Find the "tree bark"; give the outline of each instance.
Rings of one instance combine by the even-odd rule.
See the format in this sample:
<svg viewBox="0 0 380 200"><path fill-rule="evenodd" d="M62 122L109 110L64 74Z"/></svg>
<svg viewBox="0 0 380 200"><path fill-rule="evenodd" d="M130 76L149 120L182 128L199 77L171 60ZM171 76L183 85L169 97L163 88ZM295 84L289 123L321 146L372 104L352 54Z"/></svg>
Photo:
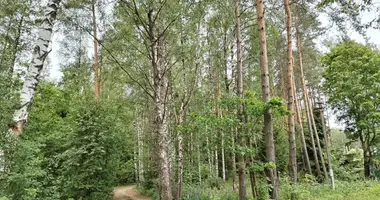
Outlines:
<svg viewBox="0 0 380 200"><path fill-rule="evenodd" d="M182 191L182 186L183 168L183 144L182 137L180 134L178 137L178 182L177 195L177 199L179 200L181 199Z"/></svg>
<svg viewBox="0 0 380 200"><path fill-rule="evenodd" d="M290 7L289 0L284 0L284 4L286 16L287 43L287 87L288 105L287 107L290 113L288 116L288 126L289 148L289 175L290 179L293 183L297 183L297 174L296 151L295 131L294 124L294 104L293 93L294 95L293 88L293 68L292 43L291 12Z"/></svg>
<svg viewBox="0 0 380 200"><path fill-rule="evenodd" d="M301 141L303 149L306 166L309 174L311 175L312 173L309 156L308 154L306 141L305 139L303 125L300 112L301 112L299 105L298 99L295 90L296 92L296 86L294 81L294 89L295 87L294 94L295 104L297 116L297 120L299 125Z"/></svg>
<svg viewBox="0 0 380 200"><path fill-rule="evenodd" d="M212 163L211 159L212 157L210 151L209 139L207 135L206 138L206 143L207 153L208 159L209 171L209 175L210 189L212 189L212 174L213 176L212 169Z"/></svg>
<svg viewBox="0 0 380 200"><path fill-rule="evenodd" d="M95 97L98 101L100 98L100 77L99 79L100 73L99 63L98 50L98 42L96 38L98 38L97 35L97 29L96 14L95 3L96 5L96 0L93 0L92 7L92 11L93 29L93 34L94 58L93 68L94 70L94 91Z"/></svg>
<svg viewBox="0 0 380 200"><path fill-rule="evenodd" d="M309 132L311 140L313 153L315 163L316 167L317 175L319 178L321 175L319 161L315 144L314 136L313 132L312 123L310 115L309 103L307 90L305 81L305 77L303 71L302 51L302 47L301 43L300 34L298 30L298 28L296 28L297 42L297 49L299 62L299 69L303 93L303 97L306 113L308 124Z"/></svg>
<svg viewBox="0 0 380 200"><path fill-rule="evenodd" d="M233 133L232 138L232 159L231 157L232 163L232 173L233 171L232 175L233 183L232 187L233 185L233 189L235 192L238 188L237 185L236 174L237 170L236 165L236 156L235 149L236 151L235 145L236 147L235 143L235 139L237 134L237 129L236 129L231 133Z"/></svg>
<svg viewBox="0 0 380 200"><path fill-rule="evenodd" d="M312 125L315 132L314 131L319 154L320 156L321 163L324 174L325 179L328 179L328 174L326 169L325 162L323 156L323 152L321 147L320 142L318 131L316 127L314 116L313 107L311 106L309 106L311 119ZM309 97L308 99L310 99Z"/></svg>
<svg viewBox="0 0 380 200"><path fill-rule="evenodd" d="M215 149L215 183L217 188L219 189L219 179L218 181L219 175L219 168L218 164L219 166L218 151L218 147L216 144Z"/></svg>
<svg viewBox="0 0 380 200"><path fill-rule="evenodd" d="M220 82L219 77L220 79L220 73L219 66L214 64L213 67L213 73L214 93L214 99L215 103L216 113L215 113L217 118L220 118L221 116L220 102L221 96L220 86ZM220 188L219 187L218 179L219 175L219 171L218 164L219 166L218 151L218 147L216 142L215 147L215 179L216 187ZM218 138L220 137L221 133L220 129L217 127L215 127L216 134Z"/></svg>
<svg viewBox="0 0 380 200"><path fill-rule="evenodd" d="M243 70L242 59L241 34L240 15L239 4L239 0L234 0L235 18L236 31L237 57L237 66L236 64L237 70L236 76L237 86L237 96L240 98L244 98L243 89ZM239 185L239 200L246 200L245 169L245 159L243 154L239 152L237 155L238 163ZM243 103L239 103L238 108L237 117L241 123L244 123L244 107ZM241 146L245 146L244 142L243 131L243 127L239 126L239 130L237 136L237 145Z"/></svg>
<svg viewBox="0 0 380 200"><path fill-rule="evenodd" d="M36 43L33 49L32 56L33 57L28 69L22 88L20 96L20 103L19 108L15 110L12 122L9 128L9 133L14 136L22 134L25 125L28 117L30 107L32 103L40 78L41 72L43 68L44 62L50 51L48 49L49 44L52 38L52 32L54 23L61 0L49 0L46 9L45 7L44 17L40 26L38 34L38 38Z"/></svg>
<svg viewBox="0 0 380 200"><path fill-rule="evenodd" d="M226 180L226 174L225 159L225 151L224 144L225 146L224 141L224 132L222 132L222 145L221 143L222 147L221 146L222 150L221 148L222 160L222 178L224 184Z"/></svg>
<svg viewBox="0 0 380 200"><path fill-rule="evenodd" d="M199 142L200 142L198 139L197 150L198 152L197 153L198 169L198 176L199 186L203 185L202 184L202 179L201 168L201 164L200 153L201 155L200 151L200 147Z"/></svg>
<svg viewBox="0 0 380 200"><path fill-rule="evenodd" d="M334 174L333 171L331 159L331 152L330 152L328 136L326 129L326 125L325 121L324 112L323 103L322 105L321 103L320 118L321 120L323 133L325 142L325 146L327 155L327 159L329 170L329 174L332 187L333 190L335 190ZM320 94L319 97L319 101L322 103L321 101Z"/></svg>
<svg viewBox="0 0 380 200"><path fill-rule="evenodd" d="M144 171L143 154L143 149L142 132L142 128L140 124L140 123L137 122L137 126L138 142L138 170L139 182L144 182L145 180L144 175Z"/></svg>
<svg viewBox="0 0 380 200"><path fill-rule="evenodd" d="M181 199L182 192L183 178L183 153L184 149L183 144L183 140L182 133L180 132L178 132L178 165L177 170L178 174L177 187L177 196L176 194L177 199ZM186 107L182 101L181 104L179 112L179 118L178 125L179 125L183 124L185 116L186 109L184 108Z"/></svg>
<svg viewBox="0 0 380 200"><path fill-rule="evenodd" d="M267 57L267 49L265 29L265 22L264 15L263 0L256 0L256 4L258 25L259 34L260 54L261 77L262 89L262 98L265 103L269 101L270 99L269 73ZM263 131L266 145L266 161L274 164L276 163L275 158L275 148L273 131L272 118L272 112L270 108L266 108L264 112L264 127ZM270 193L271 199L278 199L278 184L276 168L271 168L267 170L267 174L271 184L274 187Z"/></svg>
<svg viewBox="0 0 380 200"><path fill-rule="evenodd" d="M162 40L162 36L158 35L156 36L155 32L158 27L155 26L155 23L153 10L148 11L148 26L149 28L148 33L150 45L149 46L151 63L153 71L154 105L154 133L157 138L158 147L157 151L159 168L158 172L159 178L159 192L161 200L172 200L173 198L171 183L171 176L170 145L171 145L170 138L168 119L168 91L169 86L167 74L169 73L163 57L162 56L164 52L163 46L165 45Z"/></svg>
<svg viewBox="0 0 380 200"><path fill-rule="evenodd" d="M370 176L370 171L371 173L370 166L370 158L369 151L366 147L363 152L364 156L364 176L365 178L369 178Z"/></svg>
<svg viewBox="0 0 380 200"><path fill-rule="evenodd" d="M138 161L137 157L137 153L135 149L134 151L134 164L135 176L135 180L138 184L139 182L139 176L138 169L138 165L137 161L138 163L137 159Z"/></svg>

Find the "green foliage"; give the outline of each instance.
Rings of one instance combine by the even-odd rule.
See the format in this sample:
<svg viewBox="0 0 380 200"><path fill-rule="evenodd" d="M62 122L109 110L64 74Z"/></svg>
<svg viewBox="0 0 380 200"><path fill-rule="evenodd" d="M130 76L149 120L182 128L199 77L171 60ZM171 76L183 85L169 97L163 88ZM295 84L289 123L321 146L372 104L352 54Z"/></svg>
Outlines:
<svg viewBox="0 0 380 200"><path fill-rule="evenodd" d="M380 121L379 99L380 89L379 79L380 75L379 64L380 66L380 55L379 51L368 46L349 40L346 40L330 50L332 51L322 57L322 62L326 68L324 75L325 81L324 88L329 97L329 102L338 115L338 119L346 124L346 128L345 132L350 140L360 140L364 154L363 153L367 167L368 167L372 155L368 153L374 145L378 143L376 139L378 136L378 125Z"/></svg>
<svg viewBox="0 0 380 200"><path fill-rule="evenodd" d="M110 107L105 103L92 100L83 101L76 99L69 99L65 90L59 89L52 84L41 84L35 98L27 128L22 136L14 142L14 145L8 147L10 168L5 180L2 184L6 187L7 196L12 199L89 199L108 199L114 186L134 182L133 161L133 156L128 144L128 131L120 122L125 120L126 115L120 116L115 112L118 108Z"/></svg>

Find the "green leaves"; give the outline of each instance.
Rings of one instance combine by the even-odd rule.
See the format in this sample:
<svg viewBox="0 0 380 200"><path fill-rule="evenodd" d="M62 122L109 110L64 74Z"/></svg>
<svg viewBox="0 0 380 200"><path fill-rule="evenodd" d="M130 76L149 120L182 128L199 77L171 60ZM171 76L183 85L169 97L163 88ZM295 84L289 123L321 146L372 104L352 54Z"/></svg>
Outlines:
<svg viewBox="0 0 380 200"><path fill-rule="evenodd" d="M323 77L325 78L324 89L329 97L329 102L338 115L338 119L346 123L346 132L349 137L354 140L360 139L364 150L371 146L375 145L376 140L370 139L376 137L378 125L380 121L380 101L378 97L380 90L380 80L377 78L380 71L380 56L379 51L368 46L360 44L351 40L346 40L330 50L332 51L322 57L322 62L325 67L325 71Z"/></svg>

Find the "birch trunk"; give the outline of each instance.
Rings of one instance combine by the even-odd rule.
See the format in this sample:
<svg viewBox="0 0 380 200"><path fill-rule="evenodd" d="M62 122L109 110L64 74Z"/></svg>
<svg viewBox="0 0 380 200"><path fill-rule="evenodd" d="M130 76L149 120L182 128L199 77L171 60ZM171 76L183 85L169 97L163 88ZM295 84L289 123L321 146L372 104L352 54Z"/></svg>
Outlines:
<svg viewBox="0 0 380 200"><path fill-rule="evenodd" d="M215 149L215 183L217 188L219 188L219 179L218 181L219 175L219 168L218 164L219 166L218 151L218 147L216 144Z"/></svg>
<svg viewBox="0 0 380 200"><path fill-rule="evenodd" d="M263 0L256 0L256 9L258 24L259 35L260 53L261 78L262 90L262 97L264 102L268 102L270 100L269 73L267 57L267 49L265 29L265 22L264 15ZM272 112L270 108L267 108L264 112L264 129L263 131L265 140L266 148L266 161L274 164L276 163L275 158L275 150L273 130L272 119ZM277 175L276 168L272 168L267 170L267 175L273 188L270 192L272 199L278 199L278 188Z"/></svg>
<svg viewBox="0 0 380 200"><path fill-rule="evenodd" d="M287 89L288 105L287 107L290 113L288 116L288 126L289 148L289 160L288 164L289 170L289 175L290 179L293 183L297 183L297 174L296 151L295 133L294 122L294 113L293 84L293 76L292 47L292 43L291 12L290 7L289 0L284 0L284 4L286 16L287 43Z"/></svg>
<svg viewBox="0 0 380 200"><path fill-rule="evenodd" d="M138 168L137 153L135 149L134 151L134 164L135 176L135 180L138 184L139 182L139 177Z"/></svg>
<svg viewBox="0 0 380 200"><path fill-rule="evenodd" d="M181 199L182 192L183 176L183 150L184 152L183 144L183 140L182 133L180 132L178 132L178 166L177 170L178 174L177 187L177 199ZM179 118L178 125L180 125L183 123L184 119L185 112L184 105L185 104L181 103L179 114Z"/></svg>
<svg viewBox="0 0 380 200"><path fill-rule="evenodd" d="M97 1L98 0L93 0L92 7L92 11L93 29L93 36L94 58L93 68L94 70L94 91L95 97L98 101L100 97L100 77L99 79L100 73L99 63L98 50L98 42L96 38L98 38L97 35L97 31L96 12L95 5Z"/></svg>
<svg viewBox="0 0 380 200"><path fill-rule="evenodd" d="M38 84L40 79L41 72L43 68L44 62L50 51L48 49L49 44L52 38L52 32L54 23L61 0L49 0L45 9L44 14L44 18L38 32L38 38L36 43L33 49L32 56L33 57L28 69L22 88L20 95L20 103L19 108L15 110L12 122L9 128L10 135L17 136L21 134L25 125L28 117L30 107L32 103L36 90Z"/></svg>
<svg viewBox="0 0 380 200"><path fill-rule="evenodd" d="M200 151L200 147L199 142L200 142L198 139L197 150L198 152L197 153L198 169L198 177L199 185L202 185L202 181L201 166Z"/></svg>
<svg viewBox="0 0 380 200"><path fill-rule="evenodd" d="M233 135L232 136L232 170L233 174L232 172L233 186L233 191L235 191L239 188L237 186L236 173L237 172L236 163L235 144L235 139L237 131L237 130L236 128L233 132L232 130Z"/></svg>
<svg viewBox="0 0 380 200"><path fill-rule="evenodd" d="M335 190L334 174L333 171L331 159L331 152L330 152L328 136L326 129L326 125L325 121L324 112L323 104L321 104L320 117L322 125L323 132L325 143L326 150L327 154L327 159L329 170L329 174L332 187L333 190ZM321 98L318 99L321 101Z"/></svg>
<svg viewBox="0 0 380 200"><path fill-rule="evenodd" d="M315 163L318 177L322 176L321 175L319 161L315 144L313 131L311 118L310 115L309 103L308 96L303 69L302 52L302 48L300 34L298 30L298 28L296 28L297 40L297 48L299 63L299 67L301 82L303 93L303 97L306 113L308 124L309 132L311 140L313 153Z"/></svg>
<svg viewBox="0 0 380 200"><path fill-rule="evenodd" d="M155 32L158 27L155 26L154 14L152 10L148 14L149 28L148 32L150 44L150 55L153 72L154 104L154 133L157 138L158 148L158 161L159 167L158 171L159 181L159 192L161 200L172 200L173 198L171 183L171 168L170 143L170 137L168 121L168 107L167 109L168 101L167 94L169 85L167 76L168 70L165 65L165 61L162 55L164 55L164 45L165 45L160 36L156 36Z"/></svg>
<svg viewBox="0 0 380 200"><path fill-rule="evenodd" d="M224 141L224 132L222 132L222 145L221 143L222 147L221 146L222 150L221 148L222 158L222 178L224 184L226 181L226 173L225 160L225 156Z"/></svg>
<svg viewBox="0 0 380 200"><path fill-rule="evenodd" d="M179 135L178 138L178 182L177 195L177 199L180 200L181 198L182 190L182 186L183 168L183 143L182 145L183 141L181 140L183 140L181 135Z"/></svg>
<svg viewBox="0 0 380 200"><path fill-rule="evenodd" d="M138 140L138 170L139 182L143 182L145 181L144 174L143 154L143 149L142 132L142 128L138 122L137 126Z"/></svg>
<svg viewBox="0 0 380 200"><path fill-rule="evenodd" d="M244 98L243 87L243 70L242 59L241 34L240 15L239 4L239 0L234 0L235 18L236 33L237 55L237 63L236 67L237 67L236 73L237 91L237 96L240 98ZM237 155L238 163L239 185L239 199L243 200L246 199L245 170L245 159L243 154L240 151ZM244 142L243 131L243 127L239 126L239 131L238 131L236 143L241 147L245 146ZM241 123L244 123L244 107L243 103L239 103L238 108L237 117Z"/></svg>
<svg viewBox="0 0 380 200"><path fill-rule="evenodd" d="M206 143L207 153L208 158L209 172L210 190L211 188L212 190L212 166L211 155L210 150L209 139L207 135L206 139Z"/></svg>

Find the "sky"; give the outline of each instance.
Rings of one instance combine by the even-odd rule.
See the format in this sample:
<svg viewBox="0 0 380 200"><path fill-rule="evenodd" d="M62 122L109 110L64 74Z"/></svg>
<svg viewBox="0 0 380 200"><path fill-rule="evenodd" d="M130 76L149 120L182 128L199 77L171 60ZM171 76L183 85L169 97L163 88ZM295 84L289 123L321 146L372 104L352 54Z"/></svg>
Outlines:
<svg viewBox="0 0 380 200"><path fill-rule="evenodd" d="M52 48L52 52L48 55L51 62L51 65L49 69L49 80L59 80L62 76L60 69L60 63L65 62L59 55L59 51L60 47L59 42L63 37L63 36L59 34L55 34L53 37ZM339 32L336 27L332 25L331 21L327 15L321 14L319 17L320 22L321 22L323 27L325 27L326 31L324 35L320 37L317 41L319 49L323 52L328 52L328 48L323 45L323 41L326 39L333 40L338 38ZM380 31L373 29L368 29L366 33L369 39L369 43L374 44L380 49ZM336 128L342 129L344 126L336 121L336 117L333 115L331 110L327 110L330 116L328 120L331 127ZM356 41L364 44L365 40L363 36L352 30L348 30L348 36ZM372 19L376 16L376 12L370 12L362 14L362 21L366 22ZM92 47L92 42L90 37L88 43L88 48L91 49ZM380 0L375 0L375 2L380 4ZM89 57L92 57L91 53L89 53ZM91 50L87 52L92 52Z"/></svg>

